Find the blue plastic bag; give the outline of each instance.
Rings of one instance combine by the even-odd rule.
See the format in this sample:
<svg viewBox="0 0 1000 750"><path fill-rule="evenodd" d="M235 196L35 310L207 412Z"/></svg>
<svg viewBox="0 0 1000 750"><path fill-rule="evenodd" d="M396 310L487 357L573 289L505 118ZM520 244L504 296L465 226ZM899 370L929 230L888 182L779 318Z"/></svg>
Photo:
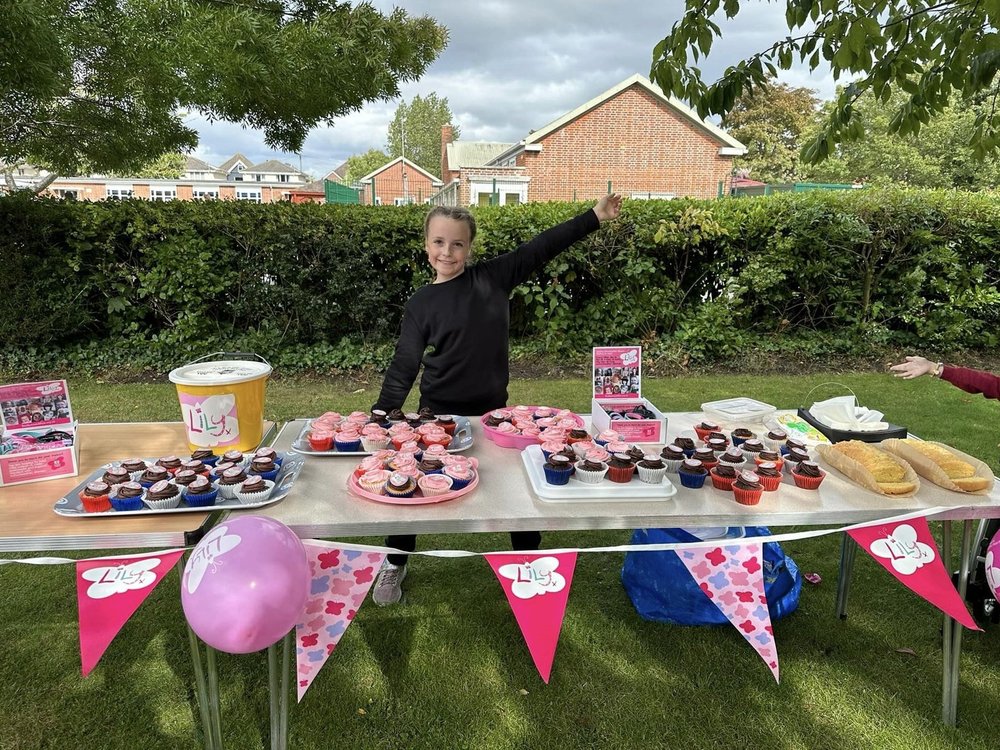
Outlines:
<svg viewBox="0 0 1000 750"><path fill-rule="evenodd" d="M702 591L674 551L626 552L622 573L622 582L638 614L645 619L681 625L716 625L727 624L728 620L716 606ZM801 574L793 560L785 555L779 543L770 542L763 545L763 568L765 592L771 619L778 620L797 609L802 583ZM642 529L634 531L630 544L655 544L699 541L698 537L678 528ZM771 533L766 527L745 527L743 536L764 536Z"/></svg>

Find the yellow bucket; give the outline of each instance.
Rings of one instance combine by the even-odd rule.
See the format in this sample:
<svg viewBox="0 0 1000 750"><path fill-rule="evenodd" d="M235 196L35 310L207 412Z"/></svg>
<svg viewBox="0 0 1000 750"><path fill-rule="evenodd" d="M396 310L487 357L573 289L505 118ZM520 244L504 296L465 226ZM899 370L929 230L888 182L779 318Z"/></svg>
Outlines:
<svg viewBox="0 0 1000 750"><path fill-rule="evenodd" d="M258 446L263 436L263 412L266 380L272 371L272 366L257 354L216 352L170 371L169 378L176 386L189 444L191 450L208 448L220 455L229 450L251 451ZM256 357L259 361L232 359L205 361L218 356L225 357Z"/></svg>

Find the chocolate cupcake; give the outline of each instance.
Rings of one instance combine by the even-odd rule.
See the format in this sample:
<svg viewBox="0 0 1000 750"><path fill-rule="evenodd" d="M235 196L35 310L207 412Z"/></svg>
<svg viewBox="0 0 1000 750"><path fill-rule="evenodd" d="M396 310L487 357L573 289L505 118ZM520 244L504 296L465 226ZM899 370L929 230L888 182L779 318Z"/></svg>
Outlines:
<svg viewBox="0 0 1000 750"><path fill-rule="evenodd" d="M650 454L644 456L636 465L640 481L650 484L658 484L662 482L667 470L666 464L657 454Z"/></svg>
<svg viewBox="0 0 1000 750"><path fill-rule="evenodd" d="M113 488L113 493L110 497L110 501L112 506L116 511L123 512L140 510L144 507L142 497L144 493L144 489L138 482L132 481L118 484Z"/></svg>
<svg viewBox="0 0 1000 750"><path fill-rule="evenodd" d="M756 455L756 459L760 462L773 462L777 464L783 461L778 451L765 448Z"/></svg>
<svg viewBox="0 0 1000 750"><path fill-rule="evenodd" d="M722 464L721 463L712 469L710 473L712 480L713 486L717 489L725 491L731 491L733 483L737 476L737 471L732 465Z"/></svg>
<svg viewBox="0 0 1000 750"><path fill-rule="evenodd" d="M385 410L377 409L373 409L371 412L370 422L382 427L387 427L389 423L388 414Z"/></svg>
<svg viewBox="0 0 1000 750"><path fill-rule="evenodd" d="M635 464L642 460L646 456L646 452L639 448L637 445L633 444L627 451L627 455L632 459Z"/></svg>
<svg viewBox="0 0 1000 750"><path fill-rule="evenodd" d="M190 457L192 461L195 460L200 461L207 465L213 465L217 462L218 458L211 449L199 449L192 452Z"/></svg>
<svg viewBox="0 0 1000 750"><path fill-rule="evenodd" d="M147 506L155 510L159 510L175 508L179 504L181 497L181 492L178 486L166 480L162 480L157 482L147 489L144 501Z"/></svg>
<svg viewBox="0 0 1000 750"><path fill-rule="evenodd" d="M725 452L729 446L729 441L724 438L719 438L711 437L706 442L706 446L710 449L717 455Z"/></svg>
<svg viewBox="0 0 1000 750"><path fill-rule="evenodd" d="M124 483L130 481L131 477L130 472L123 467L119 466L117 467L111 467L106 470L102 478L102 480L111 485L115 485Z"/></svg>
<svg viewBox="0 0 1000 750"><path fill-rule="evenodd" d="M726 464L738 468L742 467L746 462L746 458L743 452L740 448L733 446L720 456L719 459L720 464Z"/></svg>
<svg viewBox="0 0 1000 750"><path fill-rule="evenodd" d="M109 498L110 486L107 482L101 481L95 481L87 484L79 496L86 512L104 512L110 510L111 506Z"/></svg>
<svg viewBox="0 0 1000 750"><path fill-rule="evenodd" d="M611 481L619 483L629 483L635 471L635 466L630 456L626 453L616 453L611 456L607 462L608 468L607 478Z"/></svg>
<svg viewBox="0 0 1000 750"><path fill-rule="evenodd" d="M181 467L181 460L177 456L171 455L160 458L155 464L168 470L171 474Z"/></svg>
<svg viewBox="0 0 1000 750"><path fill-rule="evenodd" d="M408 412L404 414L404 419L410 426L414 428L419 427L422 423L421 417L419 412Z"/></svg>
<svg viewBox="0 0 1000 750"><path fill-rule="evenodd" d="M702 461L703 464L708 463L714 464L717 461L715 452L710 447L704 447L702 448L697 448L693 453L692 458Z"/></svg>
<svg viewBox="0 0 1000 750"><path fill-rule="evenodd" d="M279 468L271 457L267 456L255 455L251 460L249 470L249 474L258 475L267 480L275 481Z"/></svg>
<svg viewBox="0 0 1000 750"><path fill-rule="evenodd" d="M792 474L795 468L800 462L809 460L809 454L804 448L790 447L784 457L784 470Z"/></svg>
<svg viewBox="0 0 1000 750"><path fill-rule="evenodd" d="M485 421L486 426L496 427L506 421L508 421L500 410L495 410L489 414Z"/></svg>
<svg viewBox="0 0 1000 750"><path fill-rule="evenodd" d="M582 482L588 484L597 484L602 481L608 470L608 465L602 461L598 461L590 459L583 459L576 464L576 469L575 474L577 479Z"/></svg>
<svg viewBox="0 0 1000 750"><path fill-rule="evenodd" d="M384 491L385 495L395 498L408 498L413 496L417 488L417 482L413 477L397 472L393 472L389 477L386 483Z"/></svg>
<svg viewBox="0 0 1000 750"><path fill-rule="evenodd" d="M708 471L700 461L696 459L690 458L684 460L679 468L678 473L682 485L687 488L697 489L702 487L708 475Z"/></svg>
<svg viewBox="0 0 1000 750"><path fill-rule="evenodd" d="M743 505L754 505L758 504L763 492L763 486L758 475L754 472L748 471L741 471L733 483L732 489L737 502Z"/></svg>
<svg viewBox="0 0 1000 750"><path fill-rule="evenodd" d="M438 474L443 471L444 465L440 459L428 456L425 454L423 458L417 465L419 470L425 474Z"/></svg>
<svg viewBox="0 0 1000 750"><path fill-rule="evenodd" d="M207 474L208 468L206 464L200 459L193 459L191 460L182 462L181 468L193 471L196 474Z"/></svg>
<svg viewBox="0 0 1000 750"><path fill-rule="evenodd" d="M125 469L129 473L131 478L138 481L139 475L147 469L147 464L141 458L130 458L121 462L121 468Z"/></svg>
<svg viewBox="0 0 1000 750"><path fill-rule="evenodd" d="M244 461L244 454L238 450L231 450L224 453L220 460L234 464L241 465Z"/></svg>
<svg viewBox="0 0 1000 750"><path fill-rule="evenodd" d="M405 416L402 410L398 408L388 411L387 418L390 423L396 423L405 421Z"/></svg>
<svg viewBox="0 0 1000 750"><path fill-rule="evenodd" d="M574 460L562 453L552 453L543 466L544 475L547 483L554 485L565 485L574 471Z"/></svg>
<svg viewBox="0 0 1000 750"><path fill-rule="evenodd" d="M664 461L666 467L669 472L676 472L683 460L687 457L681 448L675 444L667 444L661 451L660 456Z"/></svg>
<svg viewBox="0 0 1000 750"><path fill-rule="evenodd" d="M679 436L672 442L683 450L686 456L690 457L693 453L695 449L695 444L692 438Z"/></svg>
<svg viewBox="0 0 1000 750"><path fill-rule="evenodd" d="M234 498L236 490L247 478L247 474L241 466L234 466L223 471L218 481L218 489L223 498L228 500Z"/></svg>
<svg viewBox="0 0 1000 750"><path fill-rule="evenodd" d="M437 420L436 414L428 407L424 407L419 410L418 415L419 419L422 423L433 422Z"/></svg>
<svg viewBox="0 0 1000 750"><path fill-rule="evenodd" d="M762 462L757 465L756 472L765 491L776 491L781 482L782 473L778 465L773 462Z"/></svg>
<svg viewBox="0 0 1000 750"><path fill-rule="evenodd" d="M239 486L235 493L236 497L242 505L250 505L265 501L266 500L274 485L272 481L266 480L263 476L254 474L247 477Z"/></svg>
<svg viewBox="0 0 1000 750"><path fill-rule="evenodd" d="M206 476L196 476L194 480L189 484L184 492L184 500L187 505L193 507L206 507L214 505L218 495L218 491L211 481Z"/></svg>
<svg viewBox="0 0 1000 750"><path fill-rule="evenodd" d="M731 432L733 443L738 446L742 445L747 440L751 438L755 438L756 436L752 431L746 428L737 428Z"/></svg>
<svg viewBox="0 0 1000 750"><path fill-rule="evenodd" d="M825 477L825 474L814 461L807 460L801 460L792 470L792 476L796 486L803 489L814 490L818 488Z"/></svg>
<svg viewBox="0 0 1000 750"><path fill-rule="evenodd" d="M174 481L178 486L185 487L191 484L198 476L196 472L190 469L180 469L174 476Z"/></svg>
<svg viewBox="0 0 1000 750"><path fill-rule="evenodd" d="M770 430L762 436L762 439L766 448L780 452L781 447L788 438L787 434L785 431L775 428Z"/></svg>
<svg viewBox="0 0 1000 750"><path fill-rule="evenodd" d="M751 460L755 455L761 454L759 453L764 450L764 444L759 438L753 437L744 441L741 447Z"/></svg>
<svg viewBox="0 0 1000 750"><path fill-rule="evenodd" d="M160 481L166 480L169 476L169 472L162 466L155 465L153 466L148 466L139 476L138 480L141 485L147 488Z"/></svg>

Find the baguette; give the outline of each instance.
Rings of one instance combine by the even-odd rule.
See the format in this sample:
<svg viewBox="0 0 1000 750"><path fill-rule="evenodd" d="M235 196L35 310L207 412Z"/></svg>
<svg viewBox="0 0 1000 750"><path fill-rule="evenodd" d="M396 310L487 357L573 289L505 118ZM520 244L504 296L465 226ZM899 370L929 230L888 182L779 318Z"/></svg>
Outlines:
<svg viewBox="0 0 1000 750"><path fill-rule="evenodd" d="M817 451L825 461L862 486L881 494L895 496L914 494L919 488L919 479L909 464L871 444L859 441L845 441L828 446L822 445L817 447Z"/></svg>
<svg viewBox="0 0 1000 750"><path fill-rule="evenodd" d="M992 472L987 465L975 458L942 443L909 439L891 439L881 443L884 448L907 461L917 473L938 485L950 490L971 493L983 493L993 488L994 480Z"/></svg>

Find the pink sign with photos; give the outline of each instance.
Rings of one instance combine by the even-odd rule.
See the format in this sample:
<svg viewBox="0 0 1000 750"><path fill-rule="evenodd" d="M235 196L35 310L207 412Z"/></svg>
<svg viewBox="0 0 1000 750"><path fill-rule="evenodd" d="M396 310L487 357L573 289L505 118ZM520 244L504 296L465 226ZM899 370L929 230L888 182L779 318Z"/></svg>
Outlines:
<svg viewBox="0 0 1000 750"><path fill-rule="evenodd" d="M593 352L593 377L594 399L639 399L641 395L641 346L617 346L615 347L594 347Z"/></svg>

